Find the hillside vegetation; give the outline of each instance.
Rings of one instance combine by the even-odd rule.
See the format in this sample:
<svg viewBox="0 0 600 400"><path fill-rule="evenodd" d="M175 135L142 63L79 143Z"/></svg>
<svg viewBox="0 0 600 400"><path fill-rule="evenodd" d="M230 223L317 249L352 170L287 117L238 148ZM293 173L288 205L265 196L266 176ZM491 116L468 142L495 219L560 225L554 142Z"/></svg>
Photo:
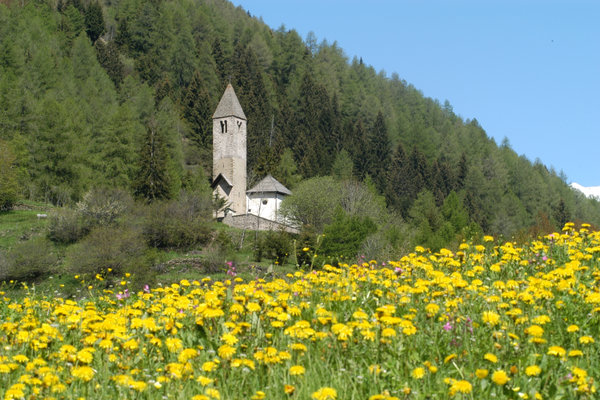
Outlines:
<svg viewBox="0 0 600 400"><path fill-rule="evenodd" d="M22 198L72 207L94 188L120 188L142 202L157 202L180 198L180 193L207 192L211 168L211 116L227 82L232 83L248 118L248 153L249 185L269 172L295 192L286 205L289 216L303 222L315 193L340 193L322 201L316 220L304 225L308 237L327 231L331 234L341 226L368 226L342 248L323 243L332 256L387 256L418 243L434 248L460 243L462 238L485 233L521 238L557 229L570 220L600 224L600 205L569 189L563 177L537 161L515 154L507 140L498 146L475 120L465 120L454 113L450 104L424 97L421 92L394 73L377 72L360 58L350 60L335 42L318 41L312 34L304 40L291 28L274 29L224 0L37 1L4 1L0 6L0 206L6 210Z"/></svg>

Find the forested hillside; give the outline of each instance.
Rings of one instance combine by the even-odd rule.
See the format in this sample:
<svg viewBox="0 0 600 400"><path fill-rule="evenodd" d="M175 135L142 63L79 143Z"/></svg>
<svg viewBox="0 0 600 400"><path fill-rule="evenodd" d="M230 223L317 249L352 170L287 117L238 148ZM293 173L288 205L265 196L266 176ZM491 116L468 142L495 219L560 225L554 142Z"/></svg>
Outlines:
<svg viewBox="0 0 600 400"><path fill-rule="evenodd" d="M123 188L141 198L175 198L181 189L205 188L211 166L211 116L228 81L232 83L248 118L248 167L250 184L268 172L300 193L308 183L324 184L326 175L334 182L359 182L398 219L409 222L419 238L438 238L430 243L434 247L468 231L507 235L556 229L569 220L600 224L600 204L572 191L555 170L516 154L507 142L498 145L475 120L464 120L453 112L451 105L430 99L395 73L377 72L363 59L348 59L337 43L319 42L312 35L303 40L290 26L273 30L255 17L223 0L108 0L100 2L83 0L3 1L0 7L0 160L5 196L45 200L59 205L77 202L90 188L103 185ZM353 216L342 203L342 210L325 223L330 225ZM143 178L157 174L161 188L153 193ZM377 222L376 215L359 215Z"/></svg>

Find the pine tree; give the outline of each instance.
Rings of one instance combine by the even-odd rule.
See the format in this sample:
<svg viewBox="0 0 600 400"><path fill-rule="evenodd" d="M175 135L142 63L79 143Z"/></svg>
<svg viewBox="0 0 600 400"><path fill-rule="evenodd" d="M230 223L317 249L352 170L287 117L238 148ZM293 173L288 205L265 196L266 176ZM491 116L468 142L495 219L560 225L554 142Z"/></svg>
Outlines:
<svg viewBox="0 0 600 400"><path fill-rule="evenodd" d="M18 187L17 170L15 167L16 158L6 142L0 140L0 211L11 209L18 197Z"/></svg>
<svg viewBox="0 0 600 400"><path fill-rule="evenodd" d="M105 23L103 15L102 8L98 1L92 1L85 10L84 17L87 35L93 43L104 33L105 29Z"/></svg>
<svg viewBox="0 0 600 400"><path fill-rule="evenodd" d="M171 183L169 179L168 168L168 157L166 144L164 139L157 129L156 122L152 121L148 125L145 139L138 164L137 178L134 183L134 195L139 198L143 198L150 202L157 200L169 198L171 195Z"/></svg>
<svg viewBox="0 0 600 400"><path fill-rule="evenodd" d="M387 183L385 193L387 203L393 208L401 212L402 215L407 216L410 200L406 194L406 172L408 161L402 143L398 143L391 160L390 166L387 172Z"/></svg>
<svg viewBox="0 0 600 400"><path fill-rule="evenodd" d="M570 213L565 202L563 198L561 198L559 202L555 208L554 209L554 217L558 224L558 229L562 229L566 223L570 221Z"/></svg>
<svg viewBox="0 0 600 400"><path fill-rule="evenodd" d="M194 74L192 81L187 89L183 102L183 115L190 128L190 138L199 148L212 148L212 115L213 105L207 91L204 87L202 77L197 70Z"/></svg>
<svg viewBox="0 0 600 400"><path fill-rule="evenodd" d="M231 68L230 63L224 53L221 42L217 36L212 44L212 56L215 62L217 69L219 81L224 85L226 85L230 77L231 72ZM221 93L225 88L225 86L220 88Z"/></svg>
<svg viewBox="0 0 600 400"><path fill-rule="evenodd" d="M124 78L124 65L120 58L118 47L114 41L106 43L102 41L97 41L94 45L99 63L105 70L117 88L120 86Z"/></svg>
<svg viewBox="0 0 600 400"><path fill-rule="evenodd" d="M328 139L332 121L333 120L329 98L324 87L316 84L310 73L305 73L300 90L300 102L298 111L296 115L297 119L296 123L300 130L294 149L298 157L300 170L305 177L327 174L333 161L331 143Z"/></svg>
<svg viewBox="0 0 600 400"><path fill-rule="evenodd" d="M463 152L460 159L458 166L458 171L456 181L455 190L459 190L463 188L464 188L466 178L468 170L468 166L465 153Z"/></svg>
<svg viewBox="0 0 600 400"><path fill-rule="evenodd" d="M369 171L367 171L368 165L368 160L365 153L365 149L367 148L367 140L363 121L359 119L354 126L348 139L349 148L349 152L354 162L355 174L361 181Z"/></svg>
<svg viewBox="0 0 600 400"><path fill-rule="evenodd" d="M341 181L345 181L353 179L353 171L354 165L352 160L348 152L343 148L337 155L332 166L331 175L335 178Z"/></svg>
<svg viewBox="0 0 600 400"><path fill-rule="evenodd" d="M293 152L289 148L285 148L281 156L279 163L274 171L273 176L285 186L290 189L291 189L295 186L300 182L302 177L298 173L298 169L294 159Z"/></svg>
<svg viewBox="0 0 600 400"><path fill-rule="evenodd" d="M377 115L374 125L369 131L366 143L367 147L364 155L366 172L371 176L377 188L380 192L384 191L386 180L386 172L389 167L391 156L391 146L383 115L380 111Z"/></svg>

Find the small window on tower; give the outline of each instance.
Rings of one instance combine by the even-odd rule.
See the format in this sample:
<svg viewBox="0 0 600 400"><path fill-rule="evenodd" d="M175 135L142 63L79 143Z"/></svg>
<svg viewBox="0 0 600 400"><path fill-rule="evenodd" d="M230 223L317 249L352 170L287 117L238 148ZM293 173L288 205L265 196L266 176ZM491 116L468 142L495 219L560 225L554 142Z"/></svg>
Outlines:
<svg viewBox="0 0 600 400"><path fill-rule="evenodd" d="M238 130L241 130L243 123L242 121L237 121Z"/></svg>
<svg viewBox="0 0 600 400"><path fill-rule="evenodd" d="M268 203L268 200L264 199L263 201L262 199L262 204L265 205Z"/></svg>
<svg viewBox="0 0 600 400"><path fill-rule="evenodd" d="M227 133L227 122L226 120L224 121L220 121L220 122L222 133Z"/></svg>

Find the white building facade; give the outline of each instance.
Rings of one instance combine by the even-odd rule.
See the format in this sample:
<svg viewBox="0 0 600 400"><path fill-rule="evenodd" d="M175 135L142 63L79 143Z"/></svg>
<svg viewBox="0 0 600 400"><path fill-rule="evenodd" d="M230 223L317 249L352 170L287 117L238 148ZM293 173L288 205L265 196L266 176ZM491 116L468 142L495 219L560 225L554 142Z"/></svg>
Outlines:
<svg viewBox="0 0 600 400"><path fill-rule="evenodd" d="M247 206L247 213L270 220L285 223L284 219L280 214L279 210L284 197L292 194L287 188L270 175L267 175L263 180L246 192Z"/></svg>

